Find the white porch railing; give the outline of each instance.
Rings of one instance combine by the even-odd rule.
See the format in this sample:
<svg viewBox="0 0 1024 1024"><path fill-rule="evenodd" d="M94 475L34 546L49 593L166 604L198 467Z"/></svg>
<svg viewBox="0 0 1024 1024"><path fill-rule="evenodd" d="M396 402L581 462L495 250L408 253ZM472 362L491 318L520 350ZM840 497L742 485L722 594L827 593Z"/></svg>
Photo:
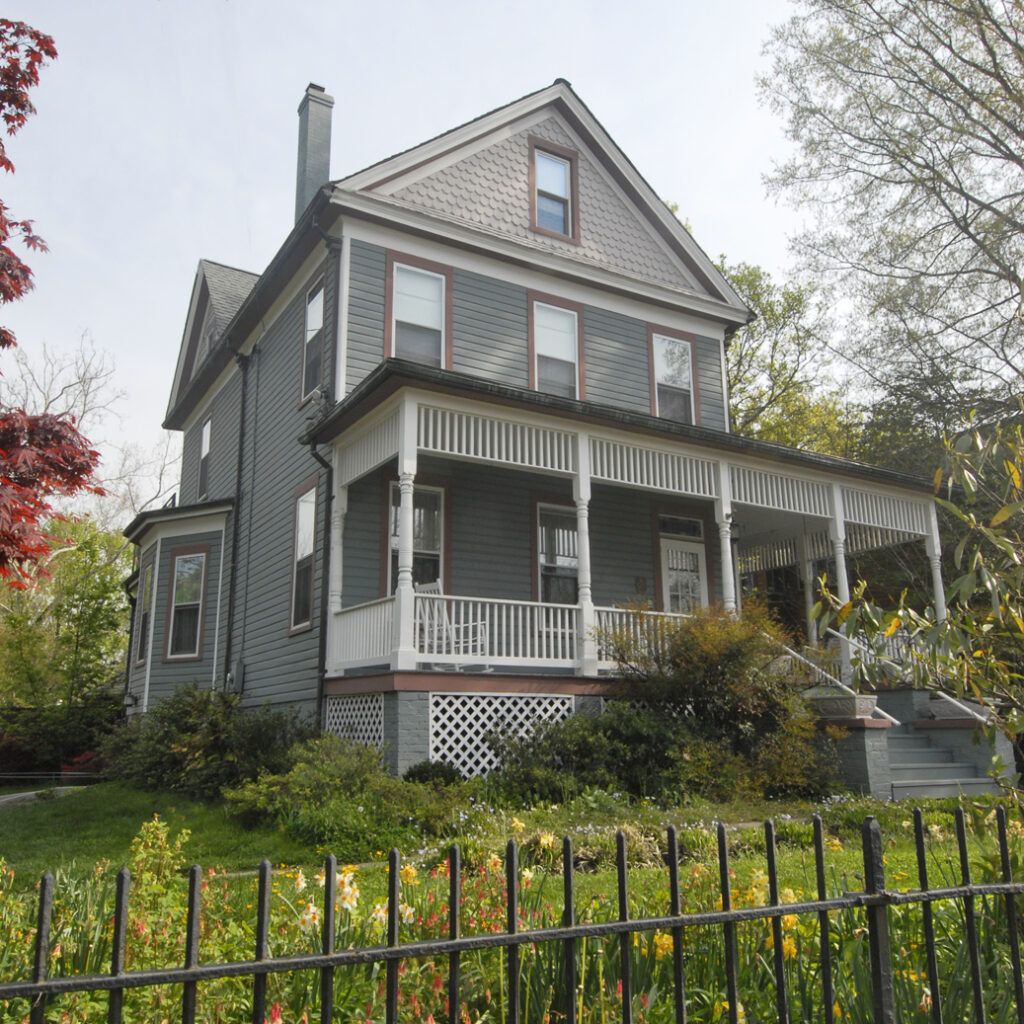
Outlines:
<svg viewBox="0 0 1024 1024"><path fill-rule="evenodd" d="M617 666L612 654L611 645L606 638L609 634L626 632L630 639L638 644L649 642L650 636L649 626L653 622L669 622L686 617L682 614L624 608L606 607L595 607L595 622L598 650L598 671L611 671Z"/></svg>
<svg viewBox="0 0 1024 1024"><path fill-rule="evenodd" d="M382 664L389 661L393 645L393 613L395 601L394 596L347 608L334 616L329 632L328 667L330 671L339 671L348 668Z"/></svg>
<svg viewBox="0 0 1024 1024"><path fill-rule="evenodd" d="M423 661L437 664L502 666L572 667L576 663L579 646L578 607L571 605L437 595L417 594L415 600L415 640L417 652Z"/></svg>

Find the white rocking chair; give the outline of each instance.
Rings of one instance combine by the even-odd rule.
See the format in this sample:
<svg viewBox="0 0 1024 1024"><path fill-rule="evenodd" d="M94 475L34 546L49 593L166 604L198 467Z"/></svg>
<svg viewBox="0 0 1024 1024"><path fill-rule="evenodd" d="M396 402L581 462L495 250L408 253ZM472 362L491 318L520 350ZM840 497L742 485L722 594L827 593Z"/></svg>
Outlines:
<svg viewBox="0 0 1024 1024"><path fill-rule="evenodd" d="M417 648L427 660L431 656L463 656L476 657L486 662L489 652L487 621L483 620L452 622L440 579L439 579L430 583L415 585L416 594L425 596L428 600L416 601L416 626Z"/></svg>

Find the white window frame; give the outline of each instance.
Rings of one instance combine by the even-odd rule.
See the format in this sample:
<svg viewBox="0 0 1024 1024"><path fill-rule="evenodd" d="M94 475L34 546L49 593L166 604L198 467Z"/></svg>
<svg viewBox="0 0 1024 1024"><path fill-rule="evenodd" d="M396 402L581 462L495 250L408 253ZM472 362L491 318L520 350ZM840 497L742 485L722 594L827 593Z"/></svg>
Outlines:
<svg viewBox="0 0 1024 1024"><path fill-rule="evenodd" d="M394 593L393 580L393 564L398 552L398 542L397 525L399 514L399 508L396 494L400 501L400 491L398 482L392 481L388 489L387 532L388 538L386 555L387 559L385 571L386 581L386 595L390 596ZM445 561L445 488L437 486L423 485L414 485L414 519L416 497L421 494L430 493L438 495L438 531L439 543L437 552L420 550L421 554L436 555L438 562L438 578L441 582L441 589L444 593L445 581L444 577ZM414 547L413 554L414 562L417 552Z"/></svg>
<svg viewBox="0 0 1024 1024"><path fill-rule="evenodd" d="M315 483L295 496L294 505L293 547L289 625L290 631L301 631L311 628L315 601L315 572L317 487ZM300 563L308 561L309 581L302 591L308 598L309 606L307 617L300 619L296 618L300 593ZM300 544L305 540L303 516L308 514L308 552L304 546L300 551Z"/></svg>
<svg viewBox="0 0 1024 1024"><path fill-rule="evenodd" d="M447 284L446 275L395 259L392 270L391 327L391 355L397 358L411 358L398 353L398 324L409 324L410 326L438 332L438 368L446 368L446 353L448 340L446 336ZM399 317L398 284L400 273L412 274L438 282L437 313L438 325L420 323Z"/></svg>
<svg viewBox="0 0 1024 1024"><path fill-rule="evenodd" d="M135 665L142 665L146 660L149 649L149 637L153 606L153 590L154 566L152 558L140 568L140 583L138 603L138 615L136 627L136 638Z"/></svg>
<svg viewBox="0 0 1024 1024"><path fill-rule="evenodd" d="M573 161L536 146L534 150L535 202L535 219L537 227L552 234L572 238L574 233L572 188L573 182ZM543 189L540 183L541 177L540 168L542 159L564 167L565 181L565 195ZM541 198L553 200L562 205L564 212L564 231L541 224Z"/></svg>
<svg viewBox="0 0 1024 1024"><path fill-rule="evenodd" d="M576 510L572 507L546 502L538 502L536 508L535 535L537 539L536 560L537 586L537 600L547 604L544 594L544 567L541 537L541 520L544 513L555 513L572 520L577 545L575 570L576 592L576 601L569 604L578 604L579 596L579 575L578 522Z"/></svg>
<svg viewBox="0 0 1024 1024"><path fill-rule="evenodd" d="M209 491L209 462L212 432L211 419L207 418L203 423L201 430L199 468L197 487L199 500L206 498Z"/></svg>
<svg viewBox="0 0 1024 1024"><path fill-rule="evenodd" d="M325 278L321 277L306 293L303 340L302 379L301 389L303 401L309 398L322 385L324 354L324 332L326 304ZM320 346L317 378L311 387L308 380L310 363L310 351L315 344ZM310 321L310 311L318 292L320 297L319 314L319 323L311 332Z"/></svg>
<svg viewBox="0 0 1024 1024"><path fill-rule="evenodd" d="M688 375L689 417L688 424L696 424L696 400L695 396L694 349L692 341L662 332L653 331L651 335L651 348L653 393L652 398L656 416L663 416L659 391L660 385L680 391L684 390L680 385L663 377L659 370L659 363L664 361L659 352L662 345L685 346L687 354L686 366Z"/></svg>
<svg viewBox="0 0 1024 1024"><path fill-rule="evenodd" d="M166 651L167 661L186 660L195 660L201 657L204 609L208 563L208 550L200 551L180 551L173 554L172 561L170 605ZM202 566L198 601L182 602L181 608L196 606L197 610L194 644L190 651L172 651L175 634L175 618L179 609L178 600L178 564L182 559L202 559Z"/></svg>
<svg viewBox="0 0 1024 1024"><path fill-rule="evenodd" d="M538 309L548 309L572 318L573 365L574 393L571 397L578 400L580 396L580 323L578 310L540 299L533 299L531 307L531 320L533 343L533 377L535 390L548 394L556 394L542 387L540 364L541 357L564 362L569 362L558 355L551 355L541 350L537 313Z"/></svg>

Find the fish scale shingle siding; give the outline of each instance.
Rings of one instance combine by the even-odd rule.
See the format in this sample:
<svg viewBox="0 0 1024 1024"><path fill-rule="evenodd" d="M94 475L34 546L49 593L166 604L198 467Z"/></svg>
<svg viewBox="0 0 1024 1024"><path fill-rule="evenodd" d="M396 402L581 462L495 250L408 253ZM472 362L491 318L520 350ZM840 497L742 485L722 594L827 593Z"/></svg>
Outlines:
<svg viewBox="0 0 1024 1024"><path fill-rule="evenodd" d="M599 170L595 163L555 117L550 117L393 193L391 198L438 213L454 221L462 221L545 248L560 251L582 261L624 272L638 279L704 293L689 271L667 254L632 207ZM529 137L533 135L579 152L579 206L580 240L578 245L535 233L530 226L529 163Z"/></svg>

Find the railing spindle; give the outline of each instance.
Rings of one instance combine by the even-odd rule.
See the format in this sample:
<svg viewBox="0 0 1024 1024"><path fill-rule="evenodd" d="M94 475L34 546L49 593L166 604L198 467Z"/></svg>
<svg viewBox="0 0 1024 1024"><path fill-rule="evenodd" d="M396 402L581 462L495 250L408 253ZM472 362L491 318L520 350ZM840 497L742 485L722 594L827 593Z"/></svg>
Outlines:
<svg viewBox="0 0 1024 1024"><path fill-rule="evenodd" d="M201 867L194 863L189 870L184 967L193 968L198 966L199 959L200 901ZM195 981L190 981L183 984L182 999L182 1024L195 1024L197 985Z"/></svg>
<svg viewBox="0 0 1024 1024"><path fill-rule="evenodd" d="M122 978L125 972L125 961L129 894L130 890L130 873L126 867L122 867L118 872L116 879L114 919L113 923L111 963L111 975L116 978ZM124 989L120 987L111 988L108 1004L108 1024L121 1024L122 1018Z"/></svg>

